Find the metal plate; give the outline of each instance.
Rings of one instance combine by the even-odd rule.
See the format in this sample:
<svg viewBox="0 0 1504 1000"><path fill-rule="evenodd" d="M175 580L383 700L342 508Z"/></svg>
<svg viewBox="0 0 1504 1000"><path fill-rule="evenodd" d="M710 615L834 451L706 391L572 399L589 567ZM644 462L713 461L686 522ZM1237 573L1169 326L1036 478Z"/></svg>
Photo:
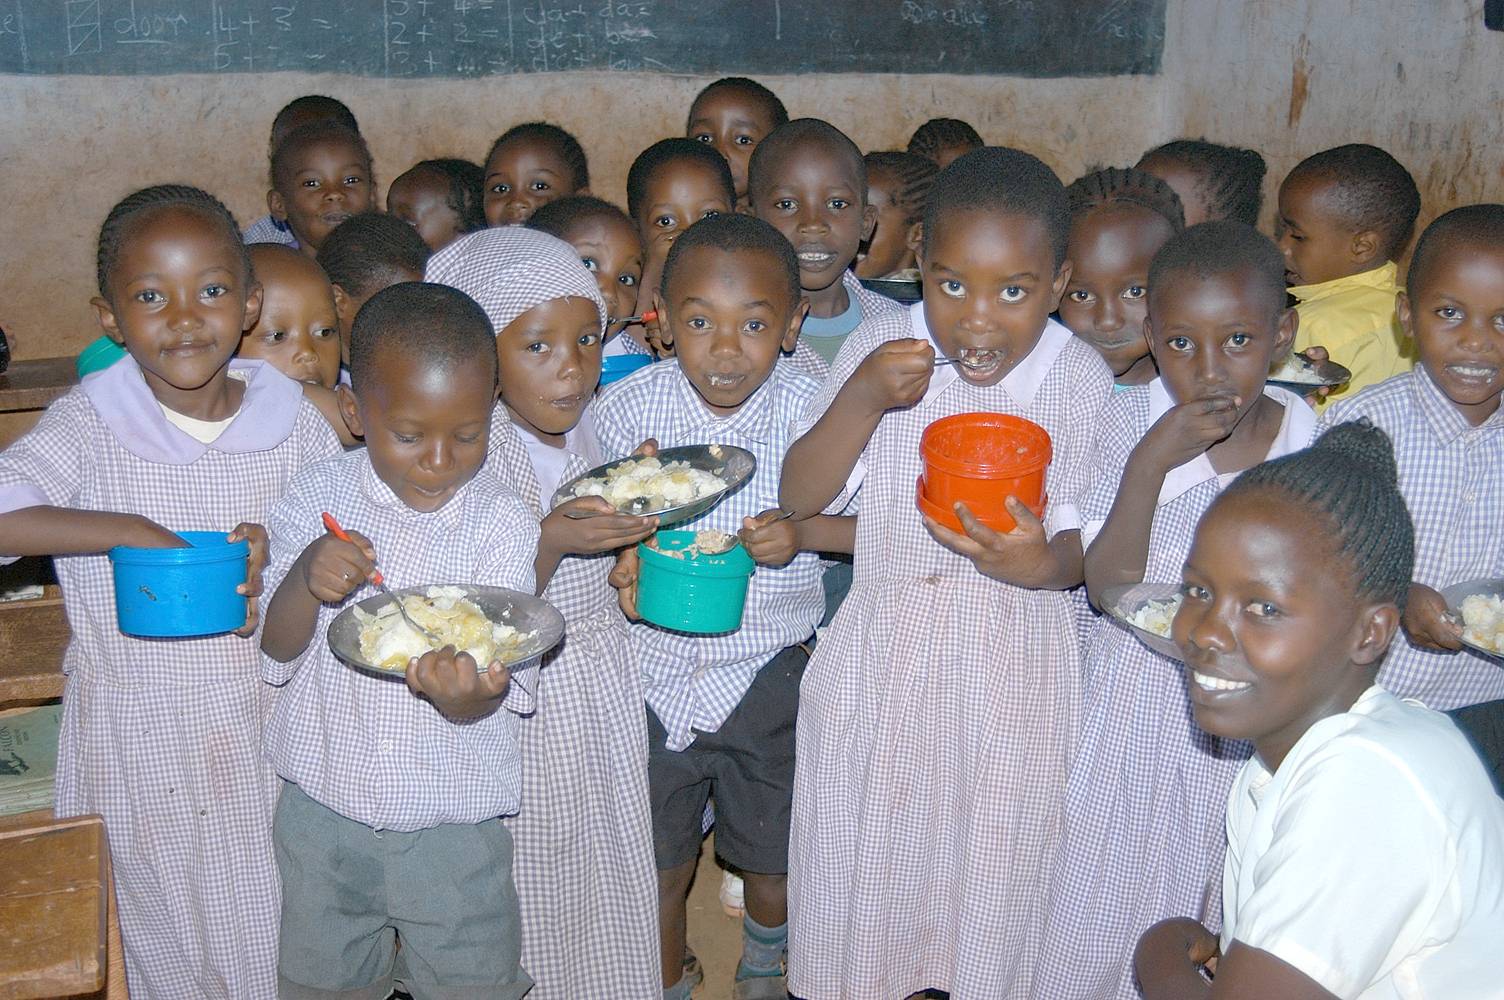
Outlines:
<svg viewBox="0 0 1504 1000"><path fill-rule="evenodd" d="M1180 595L1180 586L1176 584L1156 583L1139 583L1109 587L1103 592L1101 605L1113 620L1129 630L1147 647L1160 655L1177 660L1182 659L1179 649L1170 637L1162 636L1134 624L1128 619L1150 601L1169 601Z"/></svg>
<svg viewBox="0 0 1504 1000"><path fill-rule="evenodd" d="M553 648L563 638L564 622L562 615L550 604L532 595L506 589L458 584L459 588L494 622L511 626L524 633L535 634L502 658L502 662L509 665L536 657ZM329 625L328 634L329 647L339 659L358 668L386 675L405 675L405 667L387 668L366 662L361 656L359 636L361 625L354 612L357 607L371 615L391 603L391 598L382 593L344 608ZM429 586L393 590L392 594L400 598L414 595L427 597ZM477 664L482 671L489 664Z"/></svg>
<svg viewBox="0 0 1504 1000"><path fill-rule="evenodd" d="M878 293L903 304L908 304L922 300L922 282L917 280L888 278L860 279L861 285L870 291Z"/></svg>
<svg viewBox="0 0 1504 1000"><path fill-rule="evenodd" d="M727 484L723 489L687 504L655 510L629 509L622 512L640 516L658 516L660 528L692 519L714 507L725 497L742 487L752 476L756 468L756 458L751 452L734 446L722 445L700 445L661 449L655 456L664 463L685 461L693 468L715 475ZM573 499L575 486L584 480L605 477L608 471L628 462L636 461L644 456L634 456L601 465L561 485L552 496L551 509ZM711 448L716 448L719 454L713 454Z"/></svg>
<svg viewBox="0 0 1504 1000"><path fill-rule="evenodd" d="M1476 595L1504 597L1504 579L1482 579L1454 584L1439 591L1448 605L1449 612L1460 627L1464 628L1461 606L1466 597ZM1504 659L1504 653L1470 642L1465 638L1461 640L1464 646L1486 656L1497 659Z"/></svg>
<svg viewBox="0 0 1504 1000"><path fill-rule="evenodd" d="M1294 380L1267 378L1267 384L1278 386L1301 395L1305 395L1318 388L1336 386L1351 381L1351 371L1331 360L1320 362L1308 362L1311 366L1309 371L1310 379L1304 380Z"/></svg>

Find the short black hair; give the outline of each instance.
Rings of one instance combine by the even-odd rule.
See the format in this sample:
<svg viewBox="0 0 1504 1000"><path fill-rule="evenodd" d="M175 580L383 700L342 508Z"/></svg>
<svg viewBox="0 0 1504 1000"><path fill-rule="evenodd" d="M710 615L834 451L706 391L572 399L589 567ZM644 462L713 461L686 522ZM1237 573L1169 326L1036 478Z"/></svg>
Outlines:
<svg viewBox="0 0 1504 1000"><path fill-rule="evenodd" d="M1174 276L1188 272L1200 279L1236 273L1268 298L1272 315L1282 310L1286 302L1284 257L1273 241L1247 224L1230 220L1220 220L1197 224L1172 237L1153 257L1147 278L1149 303L1151 311L1159 290Z"/></svg>
<svg viewBox="0 0 1504 1000"><path fill-rule="evenodd" d="M590 179L587 157L579 141L568 131L557 125L541 120L514 125L495 140L486 156L485 169L489 169L490 163L500 149L509 142L526 140L538 142L553 147L572 174L571 193L589 187Z"/></svg>
<svg viewBox="0 0 1504 1000"><path fill-rule="evenodd" d="M290 123L300 117L334 121L355 132L360 132L357 120L352 111L342 102L335 98L324 95L305 95L294 99L282 107L275 116L270 131L270 146L275 147L288 131Z"/></svg>
<svg viewBox="0 0 1504 1000"><path fill-rule="evenodd" d="M639 217L639 213L645 206L648 187L656 173L671 163L682 161L699 164L714 174L726 193L728 205L734 207L736 202L734 184L728 163L722 155L709 145L684 137L664 139L654 143L637 156L628 172L627 185L628 214L635 222Z"/></svg>
<svg viewBox="0 0 1504 1000"><path fill-rule="evenodd" d="M440 177L448 186L446 203L459 219L459 232L463 234L486 228L483 191L483 170L479 165L461 158L437 158L418 162L401 175L396 180L419 171L430 172Z"/></svg>
<svg viewBox="0 0 1504 1000"><path fill-rule="evenodd" d="M129 234L145 217L160 210L185 209L200 213L221 227L227 245L233 248L240 261L247 281L254 280L254 269L246 246L234 217L218 199L203 190L185 185L170 184L153 186L136 191L116 204L107 215L99 233L96 258L96 274L100 295L107 300L111 299L110 276L121 254L121 249Z"/></svg>
<svg viewBox="0 0 1504 1000"><path fill-rule="evenodd" d="M1066 192L1073 218L1103 205L1112 204L1136 205L1154 211L1168 221L1175 233L1185 229L1184 210L1179 197L1169 185L1155 176L1136 169L1104 168L1088 173L1068 186Z"/></svg>
<svg viewBox="0 0 1504 1000"><path fill-rule="evenodd" d="M694 108L708 95L717 90L726 89L735 90L762 102L766 107L774 129L789 121L789 116L784 104L770 89L754 80L744 77L724 77L713 82L702 89L693 100L686 121L686 132L693 118Z"/></svg>
<svg viewBox="0 0 1504 1000"><path fill-rule="evenodd" d="M351 330L350 369L352 388L359 394L380 380L380 358L393 354L425 366L425 370L453 371L472 368L489 369L494 384L498 367L494 328L482 308L466 294L446 285L422 282L402 282L377 291L359 310Z"/></svg>
<svg viewBox="0 0 1504 1000"><path fill-rule="evenodd" d="M964 146L968 151L984 147L985 142L973 126L963 120L951 118L934 118L923 123L915 130L907 145L907 152L935 160L942 149L952 146Z"/></svg>
<svg viewBox="0 0 1504 1000"><path fill-rule="evenodd" d="M1495 251L1504 249L1504 204L1484 203L1456 208L1440 216L1428 225L1417 242L1409 267L1406 283L1406 288L1412 299L1431 277L1430 271L1440 253L1459 246L1484 245Z"/></svg>
<svg viewBox="0 0 1504 1000"><path fill-rule="evenodd" d="M358 148L368 173L372 171L372 158L368 145L359 132L354 131L335 121L325 120L301 126L286 135L272 153L270 174L272 187L281 192L294 157L303 150L320 142L329 141L347 142Z"/></svg>
<svg viewBox="0 0 1504 1000"><path fill-rule="evenodd" d="M825 121L814 118L801 118L789 122L777 128L759 142L753 151L748 164L748 198L755 198L756 193L775 181L775 176L791 151L809 145L818 144L846 161L863 204L866 200L866 165L859 147L839 129Z"/></svg>
<svg viewBox="0 0 1504 1000"><path fill-rule="evenodd" d="M1267 491L1280 494L1315 516L1324 534L1335 540L1339 556L1349 562L1359 597L1394 604L1403 612L1414 570L1414 525L1399 486L1396 460L1389 437L1366 419L1333 426L1310 447L1258 465L1241 474L1214 502L1214 506L1233 498Z"/></svg>
<svg viewBox="0 0 1504 1000"><path fill-rule="evenodd" d="M524 224L526 228L537 230L567 241L567 235L575 225L589 219L602 218L622 222L636 234L638 229L630 217L618 206L595 196L587 195L576 195L555 200L539 207Z"/></svg>
<svg viewBox="0 0 1504 1000"><path fill-rule="evenodd" d="M900 151L874 151L866 154L864 158L870 191L875 174L888 177L896 181L896 189L891 193L892 201L903 211L905 221L909 226L922 221L926 201L933 182L938 173L938 168L934 161L916 154Z"/></svg>
<svg viewBox="0 0 1504 1000"><path fill-rule="evenodd" d="M1070 212L1064 187L1053 171L1036 157L1023 151L1004 147L983 147L962 155L939 172L935 179L928 198L923 222L923 253L928 254L935 233L943 218L957 211L968 213L989 212L1035 218L1045 225L1054 255L1054 265L1057 271L1065 260L1070 226Z"/></svg>
<svg viewBox="0 0 1504 1000"><path fill-rule="evenodd" d="M1230 219L1250 225L1257 224L1262 205L1262 185L1267 168L1263 157L1255 150L1217 144L1203 138L1174 140L1149 150L1139 160L1135 167L1142 170L1146 162L1157 157L1179 164L1198 176L1197 192L1206 199L1212 220Z"/></svg>
<svg viewBox="0 0 1504 1000"><path fill-rule="evenodd" d="M352 216L332 230L318 250L316 258L333 284L340 286L345 292L358 296L365 295L377 287L392 283L391 279L405 271L421 275L432 252L412 226L392 216L375 212L368 212Z"/></svg>
<svg viewBox="0 0 1504 1000"><path fill-rule="evenodd" d="M1294 180L1316 181L1326 186L1324 199L1351 232L1373 231L1379 235L1384 260L1396 260L1411 236L1421 205L1420 194L1410 173L1391 155L1379 147L1367 144L1348 144L1316 153L1297 164L1285 178L1285 185Z"/></svg>
<svg viewBox="0 0 1504 1000"><path fill-rule="evenodd" d="M758 254L770 259L782 277L790 303L797 304L801 297L797 255L788 240L772 225L755 217L738 213L731 213L703 219L693 224L673 242L665 259L659 290L666 296L672 278L684 257L697 249L711 248L730 253Z"/></svg>

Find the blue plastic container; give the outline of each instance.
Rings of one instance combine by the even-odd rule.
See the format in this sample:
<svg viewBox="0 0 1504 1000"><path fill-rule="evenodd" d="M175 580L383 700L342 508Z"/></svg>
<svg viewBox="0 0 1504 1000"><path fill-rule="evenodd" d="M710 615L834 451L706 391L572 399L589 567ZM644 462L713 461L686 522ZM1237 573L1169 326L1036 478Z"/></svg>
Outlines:
<svg viewBox="0 0 1504 1000"><path fill-rule="evenodd" d="M651 364L654 360L651 356L636 354L624 354L605 357L602 363L602 370L599 385L604 386L623 379L634 372Z"/></svg>
<svg viewBox="0 0 1504 1000"><path fill-rule="evenodd" d="M637 603L638 614L647 622L667 629L698 634L717 634L735 631L741 627L746 596L755 563L740 542L726 552L712 555L674 556L664 554L684 549L694 542L696 531L659 531L655 536L661 552L639 542L638 551L640 558Z"/></svg>
<svg viewBox="0 0 1504 1000"><path fill-rule="evenodd" d="M124 347L104 335L87 345L76 360L76 371L80 378L97 371L104 370L128 354Z"/></svg>
<svg viewBox="0 0 1504 1000"><path fill-rule="evenodd" d="M117 616L123 634L152 638L205 636L233 631L245 623L248 599L235 590L247 580L249 541L226 542L227 532L181 532L179 536L189 543L189 548L141 548L117 546L107 553L113 565Z"/></svg>

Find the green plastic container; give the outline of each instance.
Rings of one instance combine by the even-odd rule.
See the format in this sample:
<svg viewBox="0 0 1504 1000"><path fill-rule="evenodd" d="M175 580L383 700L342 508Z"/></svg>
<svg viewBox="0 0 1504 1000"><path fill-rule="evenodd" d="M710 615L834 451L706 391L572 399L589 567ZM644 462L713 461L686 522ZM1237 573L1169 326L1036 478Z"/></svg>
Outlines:
<svg viewBox="0 0 1504 1000"><path fill-rule="evenodd" d="M89 344L81 353L76 361L76 369L80 378L97 371L103 370L111 366L117 361L126 356L126 349L106 336L101 336Z"/></svg>
<svg viewBox="0 0 1504 1000"><path fill-rule="evenodd" d="M721 634L735 631L741 627L746 595L755 564L740 542L725 553L677 558L638 543L640 562L637 598L638 613L646 621L663 628L695 634ZM675 552L686 548L694 542L695 531L661 531L655 536L660 549Z"/></svg>

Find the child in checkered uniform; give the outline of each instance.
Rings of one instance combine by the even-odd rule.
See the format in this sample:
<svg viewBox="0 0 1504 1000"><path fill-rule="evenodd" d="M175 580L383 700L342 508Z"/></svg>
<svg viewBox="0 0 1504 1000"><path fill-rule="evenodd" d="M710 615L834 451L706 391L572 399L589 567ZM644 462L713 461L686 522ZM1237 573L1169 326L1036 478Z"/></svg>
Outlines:
<svg viewBox="0 0 1504 1000"><path fill-rule="evenodd" d="M798 518L852 495L859 509L853 586L813 659L802 686L790 866L790 989L804 998L903 996L938 987L958 999L1024 997L1043 922L1042 891L1057 832L1078 709L1081 669L1075 618L1066 590L1083 582L1078 507L1092 487L1091 445L1113 378L1098 354L1051 318L1071 272L1064 258L1070 215L1063 186L1040 160L1012 149L985 149L966 154L941 172L931 189L920 256L925 299L908 311L864 327L845 342L829 379L804 416L783 470L782 501ZM1053 441L1043 522L1015 499L1008 502L1018 528L1006 534L990 530L958 504L962 533L920 516L914 487L921 474L920 436L933 420L975 410L1009 413L1042 425ZM971 366L936 366L937 354Z"/></svg>
<svg viewBox="0 0 1504 1000"><path fill-rule="evenodd" d="M260 752L262 731L276 694L259 676L253 612L237 634L151 642L120 633L107 550L113 546L177 547L176 530L228 531L252 541L251 578L241 591L254 598L266 552L265 533L256 525L300 468L341 450L329 426L292 381L265 362L231 360L243 332L255 323L262 297L233 219L217 200L193 187L163 186L138 191L113 208L100 233L97 311L106 333L123 342L130 356L87 379L52 405L34 428L0 457L0 554L54 556L70 625L55 808L59 816L101 813L108 829L129 991L143 998L274 996L278 887L269 833L277 781Z"/></svg>
<svg viewBox="0 0 1504 1000"><path fill-rule="evenodd" d="M626 457L647 437L664 447L721 443L748 449L757 458L757 470L746 484L687 527L736 534L758 566L750 581L741 628L722 636L696 636L637 623L631 630L647 689L650 788L659 889L664 997L685 1000L697 977L685 954L686 901L702 837L702 815L708 797L716 804L716 850L726 862L745 873L744 949L732 994L739 1000L786 996L781 962L786 940L785 872L793 773L793 728L807 648L824 606L818 551L850 550L850 519L822 516L796 522L778 516L778 475L789 438L789 416L809 405L819 385L813 378L778 362L780 351L793 345L804 311L793 248L770 225L747 216L725 215L697 222L676 240L665 261L663 281L655 301L662 331L673 343L677 360L650 366L605 389L597 402L597 428L607 457ZM631 606L637 555L630 549L615 578Z"/></svg>
<svg viewBox="0 0 1504 1000"><path fill-rule="evenodd" d="M540 593L566 616L565 638L542 663L534 712L518 727L523 779L521 809L509 822L516 840L515 874L522 911L523 963L535 981L532 998L653 997L661 985L655 924L656 892L647 778L647 741L642 684L615 592L607 582L613 551L648 536L657 520L617 513L599 497L574 500L550 510L557 486L603 462L589 406L600 373L606 309L594 277L573 247L546 233L511 227L466 236L434 257L427 277L469 293L485 309L496 330L502 396L492 421L490 471L512 484L541 528L535 575Z"/></svg>

